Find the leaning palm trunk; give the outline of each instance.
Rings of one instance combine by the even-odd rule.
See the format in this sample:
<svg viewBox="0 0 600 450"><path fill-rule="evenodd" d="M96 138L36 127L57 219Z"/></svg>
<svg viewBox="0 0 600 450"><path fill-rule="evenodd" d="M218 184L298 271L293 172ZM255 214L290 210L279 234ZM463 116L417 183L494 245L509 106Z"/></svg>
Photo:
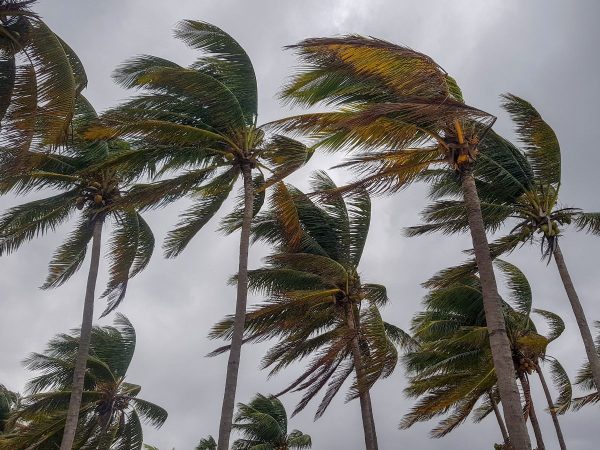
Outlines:
<svg viewBox="0 0 600 450"><path fill-rule="evenodd" d="M565 450L567 449L563 434L560 425L553 400L544 376L542 372L541 367L537 364L536 370L542 385L548 405L549 409L554 425L561 450Z"/></svg>
<svg viewBox="0 0 600 450"><path fill-rule="evenodd" d="M477 192L471 168L465 168L462 173L462 186L474 251L481 282L485 314L493 360L498 382L498 386L506 423L509 432L510 440L515 450L531 450L531 445L525 422L522 416L520 398L514 375L514 369L509 340L506 331L500 296L498 292L487 239L482 218L480 202Z"/></svg>
<svg viewBox="0 0 600 450"><path fill-rule="evenodd" d="M521 383L523 389L526 405L524 410L526 418L528 415L536 438L537 450L545 450L545 445L543 441L543 437L539 423L537 417L535 409L531 395L530 385L528 380L524 373L519 373L519 379Z"/></svg>
<svg viewBox="0 0 600 450"><path fill-rule="evenodd" d="M510 442L508 433L503 419L496 402L492 394L488 391L488 396L502 434L503 439L505 446L508 446Z"/></svg>
<svg viewBox="0 0 600 450"><path fill-rule="evenodd" d="M344 310L348 327L353 336L351 343L351 349L353 357L357 380L357 384L361 409L361 413L363 426L366 450L377 450L377 442L374 419L369 391L367 384L366 376L361 354L358 337L357 328L353 312L352 305L346 304Z"/></svg>
<svg viewBox="0 0 600 450"><path fill-rule="evenodd" d="M241 230L236 307L231 344L228 362L219 431L218 450L228 450L233 418L242 343L245 325L246 309L248 290L248 259L251 225L253 213L254 189L250 166L246 162L242 167L242 171L244 187L244 210Z"/></svg>
<svg viewBox="0 0 600 450"><path fill-rule="evenodd" d="M600 358L597 353L592 335L582 306L569 273L563 256L558 243L556 242L553 254L558 270L572 308L581 334L588 360L589 360L593 378L596 386L600 386Z"/></svg>
<svg viewBox="0 0 600 450"><path fill-rule="evenodd" d="M87 282L79 344L75 362L73 382L71 393L60 450L71 450L73 445L78 423L79 413L82 397L92 329L94 308L95 290L99 267L102 229L103 223L103 218L97 217L94 221L93 226L92 249L89 273Z"/></svg>

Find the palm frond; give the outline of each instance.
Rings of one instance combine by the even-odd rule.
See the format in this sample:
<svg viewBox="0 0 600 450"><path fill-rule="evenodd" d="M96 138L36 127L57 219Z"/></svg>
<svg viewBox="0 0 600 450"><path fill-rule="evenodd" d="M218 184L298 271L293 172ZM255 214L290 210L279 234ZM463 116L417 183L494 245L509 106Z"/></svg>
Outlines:
<svg viewBox="0 0 600 450"><path fill-rule="evenodd" d="M110 272L110 277L107 287L102 296L108 298L108 305L102 316L105 316L116 308L124 298L129 278L133 277L147 266L153 251L155 241L151 229L139 213L131 209L125 209L114 214L117 226L113 232L113 237L110 243L109 256L111 261Z"/></svg>
<svg viewBox="0 0 600 450"><path fill-rule="evenodd" d="M27 203L11 208L0 217L0 255L14 252L24 243L38 236L54 230L69 218L75 208L75 200L78 195L78 190L71 190L64 193Z"/></svg>
<svg viewBox="0 0 600 450"><path fill-rule="evenodd" d="M502 96L504 101L503 106L509 113L517 126L516 131L526 148L527 155L537 179L544 184L558 185L561 180L561 163L560 146L556 135L552 129L543 119L536 109L528 102L512 94L506 94Z"/></svg>
<svg viewBox="0 0 600 450"><path fill-rule="evenodd" d="M62 245L55 252L49 265L49 273L41 289L46 289L59 286L66 282L81 266L84 260L87 250L87 246L92 238L94 225L94 221L88 216L84 216Z"/></svg>

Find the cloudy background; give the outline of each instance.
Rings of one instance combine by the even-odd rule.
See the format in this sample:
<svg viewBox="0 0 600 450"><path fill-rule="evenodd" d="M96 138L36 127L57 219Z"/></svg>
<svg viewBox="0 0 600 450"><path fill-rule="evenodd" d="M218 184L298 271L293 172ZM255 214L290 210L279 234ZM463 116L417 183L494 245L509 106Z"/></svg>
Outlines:
<svg viewBox="0 0 600 450"><path fill-rule="evenodd" d="M85 94L100 111L128 96L111 81L111 71L125 59L144 52L188 64L195 55L171 35L173 25L183 18L200 19L218 25L238 39L253 60L259 84L260 118L262 123L291 113L276 100L276 92L295 66L295 57L281 48L306 37L356 33L371 35L409 46L432 56L461 83L467 102L499 116L496 130L512 137L511 124L498 106L498 94L509 91L530 100L557 132L563 148L563 203L593 211L600 210L598 194L600 77L599 30L600 4L596 1L439 1L347 0L293 1L271 0L238 1L172 0L40 0L37 8L50 26L77 51L86 66L90 84ZM238 235L225 237L215 233L216 221L210 223L178 259L165 261L158 250L148 269L132 281L122 311L135 325L139 340L128 380L143 385L142 396L168 409L169 419L161 430L145 428L145 441L164 449L192 449L201 437L217 433L226 357L204 358L217 344L205 338L211 325L234 309L235 289L225 284L237 266ZM79 325L86 274L84 269L65 286L53 291L39 291L50 256L70 228L64 229L24 246L19 253L3 259L0 275L0 383L20 391L29 375L19 363L29 352L42 350L49 337ZM469 246L468 238L435 236L410 239L402 238L401 229L416 223L427 192L423 186L414 186L392 198L375 198L371 231L360 269L363 279L387 285L391 303L383 311L385 319L406 329L424 293L420 283L439 270L462 261L461 250ZM502 439L492 416L479 425L467 423L440 441L427 438L434 421L403 431L396 426L412 403L401 395L405 384L401 367L389 379L379 382L372 392L381 449L489 449ZM537 248L524 248L508 258L522 268L533 285L535 306L562 314L568 326L564 335L548 349L574 375L584 359L582 344L555 266L541 262ZM363 445L358 401L346 404L340 394L323 418L313 423L314 404L291 420L291 426L312 435L315 449L360 449ZM600 239L567 231L561 245L590 320L600 320L598 263ZM255 392L272 393L284 387L301 368L295 367L270 380L257 367L265 346L244 348L237 400L248 401ZM591 450L600 437L597 405L560 418L570 450ZM175 206L147 215L159 243L187 202L182 201ZM331 167L332 161L318 156L291 181L303 188L310 169ZM549 414L540 413L548 449L558 448ZM257 267L268 249L256 247L251 250L251 267ZM290 394L282 399L290 411L299 397ZM0 199L2 209L15 204L15 198ZM543 393L536 388L535 399L543 410ZM345 175L334 171L333 176L340 181ZM98 322L110 324L110 316ZM98 301L98 314L105 305Z"/></svg>

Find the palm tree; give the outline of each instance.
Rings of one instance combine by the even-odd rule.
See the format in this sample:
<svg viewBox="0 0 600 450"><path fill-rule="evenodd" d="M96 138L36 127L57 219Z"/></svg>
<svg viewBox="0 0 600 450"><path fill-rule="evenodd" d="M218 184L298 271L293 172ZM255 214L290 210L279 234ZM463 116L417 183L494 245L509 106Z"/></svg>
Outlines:
<svg viewBox="0 0 600 450"><path fill-rule="evenodd" d="M99 266L103 223L111 219L114 224L113 236L109 244L110 278L103 296L110 300L104 315L116 308L124 298L129 278L144 269L148 263L154 247L154 238L148 225L137 211L133 202L126 206L116 201L126 196L132 180L110 168L98 169L98 165L116 153L123 154L123 143L99 141L91 143L82 139L82 133L97 117L94 110L84 97L79 96L73 126L72 138L62 147L60 153L29 151L22 156L30 170L17 175L10 173L0 176L0 193L14 191L21 194L46 188L58 189L60 193L11 208L0 217L0 255L18 250L22 244L40 235L48 233L72 217L76 210L80 211L78 223L73 231L55 253L50 263L48 276L43 289L60 286L76 273L83 263L90 240L92 245L92 251L84 302L80 344L74 374L72 394L61 450L70 450L73 442L84 384L84 379L93 319L95 289Z"/></svg>
<svg viewBox="0 0 600 450"><path fill-rule="evenodd" d="M477 423L492 412L496 415L506 446L510 443L501 415L498 410L497 379L493 366L484 314L480 279L474 275L466 275L459 279L448 279L446 285L432 290L424 300L426 310L415 315L412 329L420 347L405 356L405 364L411 375L410 384L406 391L409 396L419 398L418 402L404 418L400 427L407 428L420 421L426 421L438 415L449 414L431 433L432 437L443 437L464 422L471 413ZM567 375L558 361L545 353L548 344L558 338L564 330L564 324L559 316L548 311L536 309L532 311L545 319L551 329L547 336L539 335L530 317L532 310L532 294L528 281L520 270L511 264L497 259L496 264L506 278L512 306L504 301L503 306L508 334L510 340L515 373L522 385L525 399L524 412L530 418L535 431L539 449L543 448L543 441L529 387L529 377L534 372L540 377L561 447L566 449L555 408L540 366L542 361L549 361L554 378L561 377L562 382L558 385L562 398L570 398L571 390Z"/></svg>
<svg viewBox="0 0 600 450"><path fill-rule="evenodd" d="M10 416L14 411L20 404L20 395L7 389L4 385L0 384L0 436L4 433L11 431L7 426L7 421Z"/></svg>
<svg viewBox="0 0 600 450"><path fill-rule="evenodd" d="M297 450L310 449L312 445L311 437L298 430L293 430L288 435L288 421L287 414L280 400L275 397L268 397L258 394L247 404L239 403L233 428L242 434L243 438L237 439L233 444L232 450Z"/></svg>
<svg viewBox="0 0 600 450"><path fill-rule="evenodd" d="M0 165L3 171L16 169L15 165L21 162L18 158L32 146L45 145L57 145L63 142L67 135L67 131L75 110L76 98L87 83L86 74L80 61L71 48L50 30L40 17L30 8L37 0L0 0L0 131L0 147L2 151Z"/></svg>
<svg viewBox="0 0 600 450"><path fill-rule="evenodd" d="M428 56L382 40L357 36L344 37L307 39L294 46L305 65L284 89L282 96L292 102L307 106L322 104L336 108L331 112L303 114L278 122L282 130L306 132L319 139L319 145L335 150L344 148L354 152L354 156L341 165L355 170L360 178L342 190L364 187L378 193L392 193L401 189L430 167L438 165L449 166L459 174L478 268L482 283L487 324L490 331L492 355L498 378L498 384L511 441L517 450L531 449L531 445L520 409L519 392L513 374L511 355L482 217L480 203L473 175L473 162L485 149L477 146L496 118L464 103L458 84Z"/></svg>
<svg viewBox="0 0 600 450"><path fill-rule="evenodd" d="M559 192L561 184L561 159L560 146L555 133L531 104L512 94L503 95L503 106L510 114L517 127L516 131L525 148L526 160L512 166L504 165L506 172L503 183L509 191L522 191L521 195L500 198L490 190L498 185L492 185L483 177L478 178L484 202L484 220L488 229L497 230L511 218L517 222L509 232L490 245L493 256L509 253L525 243L540 243L543 257L553 256L576 319L596 384L600 384L600 359L595 350L594 341L582 306L567 268L559 243L561 228L573 223L579 231L585 230L596 235L600 235L600 213L587 213L578 208L568 208L559 205ZM410 228L407 233L414 235L435 231L447 233L466 231L468 224L462 216L466 209L462 201L444 197L457 192L457 188L452 188L452 184L457 185L450 173L440 175L432 194L438 200L428 207L423 214L426 224Z"/></svg>
<svg viewBox="0 0 600 450"><path fill-rule="evenodd" d="M136 336L134 328L125 316L118 314L114 326L94 327L92 331L83 398L79 412L78 429L73 448L122 449L138 450L142 448L143 435L141 421L159 428L167 419L167 412L162 408L138 397L141 386L124 381L135 350ZM44 450L58 447L68 418L67 411L72 391L72 382L79 345L80 335L78 330L70 334L61 334L52 339L44 352L31 354L25 361L26 368L40 372L27 385L28 396L23 399L23 403L9 420L16 425L15 431L0 438L1 447L7 450L29 448Z"/></svg>
<svg viewBox="0 0 600 450"><path fill-rule="evenodd" d="M270 210L258 216L253 229L255 238L276 246L275 254L267 258L267 266L249 272L250 288L269 297L269 301L254 308L247 314L245 342L276 338L280 341L270 349L263 361L263 367L272 367L271 374L275 374L285 367L310 355L315 355L305 372L280 394L294 390L306 392L293 414L299 413L327 384L326 392L314 418L321 416L346 380L354 372L356 378L347 399L358 397L360 401L366 447L370 449L378 448L369 389L378 379L390 375L397 362L396 343L409 344L410 339L399 329L382 321L377 307L387 303L386 288L381 285L363 283L357 271L369 230L371 209L370 198L365 190L354 191L346 199L340 194L324 197L317 204L296 188L279 183L273 195ZM314 190L333 190L337 187L325 172L315 172L310 184ZM211 338L230 337L234 318L229 317L215 326ZM229 347L222 347L213 353L219 353Z"/></svg>
<svg viewBox="0 0 600 450"><path fill-rule="evenodd" d="M169 233L164 246L166 257L177 257L197 233L217 212L241 176L243 183L242 204L223 223L225 231L232 232L241 227L235 327L228 363L219 432L218 450L228 450L234 408L247 297L247 272L250 226L253 215L261 208L266 188L306 163L310 153L307 148L295 140L276 135L266 139L263 127L257 125L257 88L254 70L250 59L239 43L221 29L203 22L185 20L176 27L175 36L202 54L190 67L183 67L161 58L145 55L134 58L116 70L115 79L123 87L143 89L143 93L107 113L105 117L106 125L87 134L94 138L119 135L131 139L136 146L136 152L114 160L121 172L159 176L171 173L173 177L149 184L131 192L133 200L142 202L148 207L162 206L187 195L195 199L193 206L182 214L177 227ZM271 172L266 182L264 172Z"/></svg>

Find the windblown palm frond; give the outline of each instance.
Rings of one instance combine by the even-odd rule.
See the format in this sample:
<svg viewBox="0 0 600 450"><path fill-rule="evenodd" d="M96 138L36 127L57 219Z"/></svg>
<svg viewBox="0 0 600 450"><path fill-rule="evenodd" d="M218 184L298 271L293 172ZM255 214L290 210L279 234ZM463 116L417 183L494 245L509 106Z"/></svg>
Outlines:
<svg viewBox="0 0 600 450"><path fill-rule="evenodd" d="M579 370L579 371L575 380L575 384L585 391L590 392L585 395L571 399L569 396L561 396L562 398L557 401L557 404L561 410L561 412L565 412L567 408L571 407L574 410L579 410L585 406L595 404L600 402L600 390L594 380L589 362L585 362ZM598 354L600 355L600 332L596 334L596 346ZM600 322L596 320L595 324L596 328L600 330ZM559 372L556 378L561 379L561 374Z"/></svg>
<svg viewBox="0 0 600 450"><path fill-rule="evenodd" d="M12 0L1 0L0 5L0 131L0 167L3 172L10 171L17 173L25 168L23 157L30 149L38 149L45 146L56 146L65 142L68 130L75 111L77 95L86 87L87 79L82 65L74 51L62 40L51 31L43 21L31 8L35 1Z"/></svg>

